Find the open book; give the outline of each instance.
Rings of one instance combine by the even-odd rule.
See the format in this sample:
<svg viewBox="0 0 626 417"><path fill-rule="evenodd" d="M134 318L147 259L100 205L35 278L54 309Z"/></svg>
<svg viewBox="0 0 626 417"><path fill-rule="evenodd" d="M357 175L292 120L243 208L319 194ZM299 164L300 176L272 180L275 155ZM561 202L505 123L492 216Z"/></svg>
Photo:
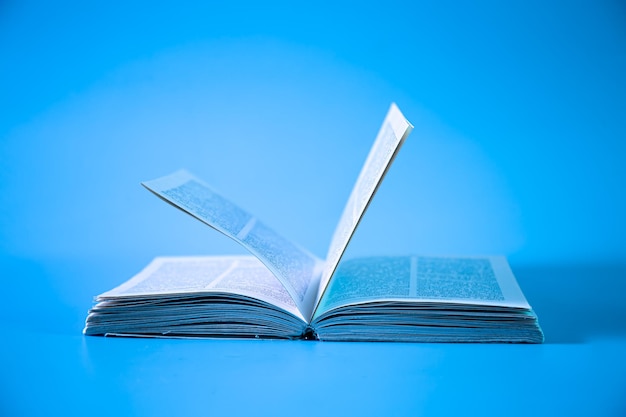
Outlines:
<svg viewBox="0 0 626 417"><path fill-rule="evenodd" d="M258 219L211 189L207 184L184 170L141 184L159 197L236 241L253 255L185 257L160 257L153 260L145 269L125 283L96 297L96 305L89 311L84 332L88 335L312 339L342 341L518 342L539 343L544 340L536 316L523 295L504 257L466 257L458 258L417 256L373 257L342 260L342 256L367 207L400 147L413 128L396 106L392 104L352 191L331 241L326 258L322 260L277 233Z"/></svg>

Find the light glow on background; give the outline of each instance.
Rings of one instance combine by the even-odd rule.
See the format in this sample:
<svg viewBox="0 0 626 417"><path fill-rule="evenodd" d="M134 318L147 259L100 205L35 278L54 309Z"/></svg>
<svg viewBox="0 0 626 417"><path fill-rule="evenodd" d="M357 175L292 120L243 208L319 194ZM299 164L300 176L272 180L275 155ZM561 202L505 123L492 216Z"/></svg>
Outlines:
<svg viewBox="0 0 626 417"><path fill-rule="evenodd" d="M162 255L241 252L234 244L151 197L137 183L184 167L192 171L287 236L323 256L336 222L389 103L395 100L416 127L357 232L349 251L353 254L434 253L493 253L509 255L514 262L622 261L626 257L624 115L625 33L617 5L501 4L423 6L388 3L336 6L331 14L312 6L266 8L184 4L174 9L151 5L50 7L19 2L6 4L1 12L0 49L5 63L0 69L0 132L1 252L15 257L150 257Z"/></svg>

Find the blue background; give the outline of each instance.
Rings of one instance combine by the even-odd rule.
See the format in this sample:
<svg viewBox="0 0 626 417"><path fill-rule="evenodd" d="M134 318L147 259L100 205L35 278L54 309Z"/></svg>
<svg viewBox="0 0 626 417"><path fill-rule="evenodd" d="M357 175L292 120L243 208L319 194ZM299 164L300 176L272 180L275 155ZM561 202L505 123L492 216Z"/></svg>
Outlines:
<svg viewBox="0 0 626 417"><path fill-rule="evenodd" d="M167 6L147 2L111 3L0 1L0 271L4 295L0 308L0 414L105 413L167 414L182 406L185 414L271 412L286 414L311 402L302 415L325 411L318 399L327 396L328 410L375 415L393 410L401 414L500 413L505 406L512 414L547 412L615 415L626 412L626 362L622 356L626 343L626 7L619 2L362 2L330 4L177 2ZM243 252L235 244L154 198L138 184L182 167L190 170L280 232L323 258L340 213L390 102L395 101L415 127L357 231L346 255L403 254L506 254L525 293L541 319L547 344L539 346L328 344L265 342L115 340L84 337L79 333L92 297L128 279L155 256Z"/></svg>

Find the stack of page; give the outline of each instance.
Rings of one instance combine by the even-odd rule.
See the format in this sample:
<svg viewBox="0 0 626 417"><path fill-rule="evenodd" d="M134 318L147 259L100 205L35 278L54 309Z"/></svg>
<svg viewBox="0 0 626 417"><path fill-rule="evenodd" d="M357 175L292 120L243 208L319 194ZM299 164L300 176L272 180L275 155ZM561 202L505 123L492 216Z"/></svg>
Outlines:
<svg viewBox="0 0 626 417"><path fill-rule="evenodd" d="M515 342L542 343L543 335L535 314L527 302L504 257L449 257L415 256L371 257L342 260L343 254L370 201L402 144L413 128L396 105L392 104L352 191L331 241L325 260L321 260L298 245L281 236L258 219L222 196L201 180L184 170L143 184L146 188L164 200L238 242L253 255L155 258L145 269L125 283L96 297L96 305L89 311L84 332L88 335L151 337L267 338L310 339L333 341Z"/></svg>

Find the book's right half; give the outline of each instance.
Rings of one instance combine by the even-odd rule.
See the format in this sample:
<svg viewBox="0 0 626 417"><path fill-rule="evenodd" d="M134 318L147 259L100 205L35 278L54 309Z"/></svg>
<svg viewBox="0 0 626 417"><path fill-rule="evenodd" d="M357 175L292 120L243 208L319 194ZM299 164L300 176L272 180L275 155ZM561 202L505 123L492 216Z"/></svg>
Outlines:
<svg viewBox="0 0 626 417"><path fill-rule="evenodd" d="M453 257L399 256L359 258L342 262L334 274L320 303L311 324L320 340L347 341L351 340L374 341L486 342L542 343L543 336L537 317L523 295L507 262L504 257Z"/></svg>

